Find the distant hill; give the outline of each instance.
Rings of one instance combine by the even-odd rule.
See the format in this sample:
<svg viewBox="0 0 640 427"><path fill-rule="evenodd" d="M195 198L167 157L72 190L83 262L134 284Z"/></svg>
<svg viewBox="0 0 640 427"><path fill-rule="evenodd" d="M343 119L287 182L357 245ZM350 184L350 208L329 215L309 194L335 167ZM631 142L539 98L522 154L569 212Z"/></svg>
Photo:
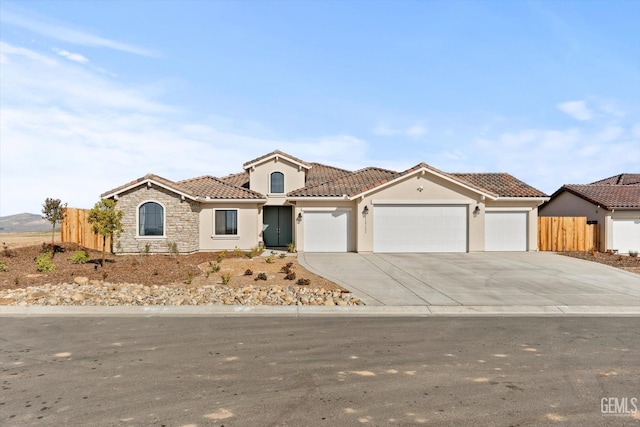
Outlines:
<svg viewBox="0 0 640 427"><path fill-rule="evenodd" d="M18 214L0 217L0 233L38 232L51 231L51 223L41 218L41 215L27 213ZM59 228L59 224L56 224L56 228Z"/></svg>

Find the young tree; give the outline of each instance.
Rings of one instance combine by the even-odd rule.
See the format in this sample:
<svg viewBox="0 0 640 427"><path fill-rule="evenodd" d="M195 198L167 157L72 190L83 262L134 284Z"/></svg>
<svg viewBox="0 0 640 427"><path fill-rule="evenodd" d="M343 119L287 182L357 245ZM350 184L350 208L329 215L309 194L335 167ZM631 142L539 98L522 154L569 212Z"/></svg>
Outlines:
<svg viewBox="0 0 640 427"><path fill-rule="evenodd" d="M54 245L55 227L57 223L61 223L64 219L65 215L65 209L67 205L66 203L63 204L60 199L47 198L43 205L42 214L43 214L42 218L52 223L52 237L51 248L54 253Z"/></svg>
<svg viewBox="0 0 640 427"><path fill-rule="evenodd" d="M102 267L104 270L106 243L106 237L112 237L113 239L114 234L121 232L123 229L121 221L123 215L122 211L116 210L116 205L114 201L110 199L103 199L95 204L93 208L90 211L88 217L88 221L92 226L93 232L102 236L103 236L102 263Z"/></svg>

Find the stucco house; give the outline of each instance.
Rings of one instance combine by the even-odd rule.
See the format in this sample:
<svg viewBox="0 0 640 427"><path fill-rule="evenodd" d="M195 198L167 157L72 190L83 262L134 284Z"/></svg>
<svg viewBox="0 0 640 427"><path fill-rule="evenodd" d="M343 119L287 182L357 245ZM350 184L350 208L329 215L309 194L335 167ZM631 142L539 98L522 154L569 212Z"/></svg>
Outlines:
<svg viewBox="0 0 640 427"><path fill-rule="evenodd" d="M586 217L588 222L598 225L600 236L600 251L616 250L620 253L627 253L631 251L640 251L640 173L631 174L625 173L583 185L564 185L553 194L548 202L540 207L540 216L577 216Z"/></svg>
<svg viewBox="0 0 640 427"><path fill-rule="evenodd" d="M148 243L152 252L168 252L168 243L176 243L181 253L239 248L245 250L263 244L267 247L284 247L293 242L298 251L318 252L443 252L502 251L532 251L537 249L537 224L538 206L549 199L547 195L506 173L446 173L422 162L402 173L371 166L354 172L322 164L304 161L281 151L275 151L244 163L242 172L220 178L205 176L175 182L150 174L104 193L101 197L115 199L117 208L123 211L124 232L114 241L115 253L137 253Z"/></svg>

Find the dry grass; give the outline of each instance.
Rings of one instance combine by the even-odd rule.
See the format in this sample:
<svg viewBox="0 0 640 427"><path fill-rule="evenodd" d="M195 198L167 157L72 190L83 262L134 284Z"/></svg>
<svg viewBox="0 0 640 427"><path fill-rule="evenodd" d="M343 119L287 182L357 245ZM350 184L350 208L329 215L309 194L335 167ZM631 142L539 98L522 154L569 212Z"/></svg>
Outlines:
<svg viewBox="0 0 640 427"><path fill-rule="evenodd" d="M13 233L0 233L0 242L7 247L13 249L28 246L39 245L44 242L47 243L51 243L51 231L47 232L35 232ZM58 243L61 241L61 234L59 230L54 233L55 242Z"/></svg>

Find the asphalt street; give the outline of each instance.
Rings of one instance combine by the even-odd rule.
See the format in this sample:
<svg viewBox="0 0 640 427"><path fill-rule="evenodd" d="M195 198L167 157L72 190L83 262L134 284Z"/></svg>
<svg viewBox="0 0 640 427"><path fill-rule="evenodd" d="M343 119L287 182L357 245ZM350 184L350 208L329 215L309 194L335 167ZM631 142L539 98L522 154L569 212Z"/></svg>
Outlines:
<svg viewBox="0 0 640 427"><path fill-rule="evenodd" d="M640 418L630 400L640 398L640 318L278 318L274 317L220 318L74 318L0 317L0 363L1 369L0 426L341 426L436 425L512 426L543 425L638 425Z"/></svg>

